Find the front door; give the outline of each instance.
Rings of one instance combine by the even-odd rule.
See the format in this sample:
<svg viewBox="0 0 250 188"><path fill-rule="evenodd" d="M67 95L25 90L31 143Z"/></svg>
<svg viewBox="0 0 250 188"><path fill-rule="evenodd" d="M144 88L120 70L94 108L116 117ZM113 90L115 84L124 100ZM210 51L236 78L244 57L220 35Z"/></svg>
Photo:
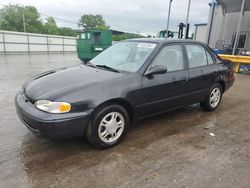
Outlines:
<svg viewBox="0 0 250 188"><path fill-rule="evenodd" d="M181 106L187 104L188 86L188 73L186 69L185 62L183 56L183 50L182 45L178 44L164 46L156 56L151 64L148 69L149 69L157 65L163 65L167 67L167 72L163 74L155 74L151 76L142 76L142 99L143 103L140 107L140 115L142 116L150 114L156 113Z"/></svg>

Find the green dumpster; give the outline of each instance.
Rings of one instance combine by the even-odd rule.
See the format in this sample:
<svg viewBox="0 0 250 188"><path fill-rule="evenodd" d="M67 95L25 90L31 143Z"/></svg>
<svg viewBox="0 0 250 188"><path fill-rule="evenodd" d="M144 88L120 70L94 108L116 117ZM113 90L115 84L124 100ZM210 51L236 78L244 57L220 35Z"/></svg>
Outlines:
<svg viewBox="0 0 250 188"><path fill-rule="evenodd" d="M102 30L104 31L98 30L85 30L83 31L78 33L77 36L77 48L78 58L85 62L90 60L103 51L112 45L112 32L108 30Z"/></svg>

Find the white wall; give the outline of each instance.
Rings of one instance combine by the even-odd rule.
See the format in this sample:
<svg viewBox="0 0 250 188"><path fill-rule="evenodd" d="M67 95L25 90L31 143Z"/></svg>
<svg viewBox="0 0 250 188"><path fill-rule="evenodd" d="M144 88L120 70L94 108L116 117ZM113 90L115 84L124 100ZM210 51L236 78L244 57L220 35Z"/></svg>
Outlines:
<svg viewBox="0 0 250 188"><path fill-rule="evenodd" d="M24 53L45 52L76 52L76 38L74 37L59 36L53 35L48 35L29 33L16 32L4 31L0 30L0 54L9 53Z"/></svg>
<svg viewBox="0 0 250 188"><path fill-rule="evenodd" d="M222 47L231 47L232 42L232 38L236 33L240 14L239 12L233 13L229 13L223 14L222 6L218 5L217 4L215 11L215 13L212 27L210 41L209 43L212 48L224 46ZM244 49L246 50L250 50L250 11L246 11L244 14L244 18L242 23L241 32L240 34L247 34L247 38L246 45Z"/></svg>
<svg viewBox="0 0 250 188"><path fill-rule="evenodd" d="M198 41L200 41L204 43L206 43L207 29L207 25L196 25L195 28L196 26L195 31L195 37L194 39Z"/></svg>

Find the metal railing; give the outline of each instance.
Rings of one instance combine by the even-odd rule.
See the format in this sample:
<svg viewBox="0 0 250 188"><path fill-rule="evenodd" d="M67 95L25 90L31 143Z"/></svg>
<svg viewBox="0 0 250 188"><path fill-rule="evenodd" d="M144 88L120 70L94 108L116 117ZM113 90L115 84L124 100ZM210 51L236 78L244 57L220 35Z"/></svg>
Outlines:
<svg viewBox="0 0 250 188"><path fill-rule="evenodd" d="M233 55L231 55L219 54L219 57L222 59L226 60L230 60L231 62L235 64L235 71L237 74L240 70L241 65L250 65L250 56Z"/></svg>

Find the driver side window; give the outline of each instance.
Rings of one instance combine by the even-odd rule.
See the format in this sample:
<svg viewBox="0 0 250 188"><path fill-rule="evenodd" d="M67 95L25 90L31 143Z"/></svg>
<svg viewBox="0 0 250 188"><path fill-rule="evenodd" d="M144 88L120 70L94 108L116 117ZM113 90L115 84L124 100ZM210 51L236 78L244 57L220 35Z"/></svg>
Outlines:
<svg viewBox="0 0 250 188"><path fill-rule="evenodd" d="M174 71L183 70L184 68L183 54L182 47L181 45L168 45L170 46L163 47L157 56L154 60L152 67L156 66L157 65L163 65L167 67L167 71L169 72Z"/></svg>

